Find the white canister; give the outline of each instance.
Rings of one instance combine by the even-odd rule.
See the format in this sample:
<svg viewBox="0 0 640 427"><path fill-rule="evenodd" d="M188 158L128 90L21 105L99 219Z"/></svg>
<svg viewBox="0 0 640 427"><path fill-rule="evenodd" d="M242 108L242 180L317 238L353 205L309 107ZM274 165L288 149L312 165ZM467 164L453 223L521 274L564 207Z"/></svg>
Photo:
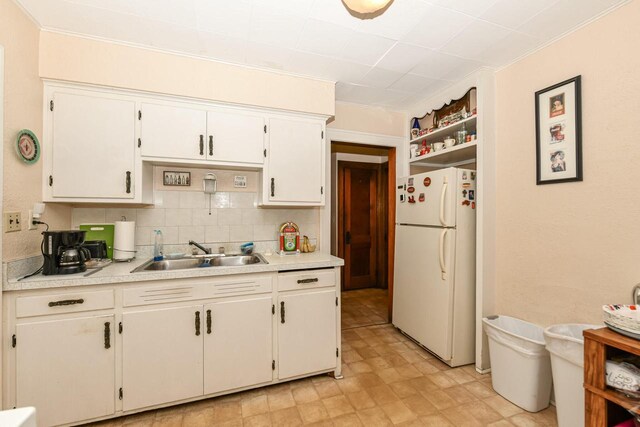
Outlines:
<svg viewBox="0 0 640 427"><path fill-rule="evenodd" d="M128 261L135 258L135 221L116 221L114 229L114 242L113 259L116 261Z"/></svg>

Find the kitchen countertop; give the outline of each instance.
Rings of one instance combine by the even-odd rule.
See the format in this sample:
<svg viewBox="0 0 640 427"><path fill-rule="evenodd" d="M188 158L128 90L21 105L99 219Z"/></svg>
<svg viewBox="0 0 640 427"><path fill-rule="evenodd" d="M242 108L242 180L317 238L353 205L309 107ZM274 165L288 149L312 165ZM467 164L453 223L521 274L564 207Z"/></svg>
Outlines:
<svg viewBox="0 0 640 427"><path fill-rule="evenodd" d="M3 287L3 291L11 291L94 285L188 278L267 272L333 267L344 265L344 260L325 253L312 253L307 254L281 256L276 254L268 256L262 254L269 263L239 266L200 268L168 271L155 271L131 273L131 271L149 260L148 258L142 259L135 259L130 262L118 263L113 263L99 271L87 276L92 270L79 274L45 276L41 274L20 281L11 278Z"/></svg>

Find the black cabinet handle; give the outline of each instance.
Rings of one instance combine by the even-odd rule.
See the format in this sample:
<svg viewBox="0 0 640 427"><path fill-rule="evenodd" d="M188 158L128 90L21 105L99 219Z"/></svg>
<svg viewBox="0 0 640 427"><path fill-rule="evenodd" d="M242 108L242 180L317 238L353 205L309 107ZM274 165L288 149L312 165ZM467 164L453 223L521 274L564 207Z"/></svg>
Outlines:
<svg viewBox="0 0 640 427"><path fill-rule="evenodd" d="M275 179L273 178L271 178L271 197L274 197L275 195Z"/></svg>
<svg viewBox="0 0 640 427"><path fill-rule="evenodd" d="M213 154L213 135L210 135L209 138L209 155L212 156Z"/></svg>
<svg viewBox="0 0 640 427"><path fill-rule="evenodd" d="M131 173L130 171L126 171L126 193L129 194L131 193Z"/></svg>
<svg viewBox="0 0 640 427"><path fill-rule="evenodd" d="M104 325L104 347L105 349L109 349L111 347L110 342L110 322L105 322Z"/></svg>
<svg viewBox="0 0 640 427"><path fill-rule="evenodd" d="M212 326L212 321L211 310L207 310L207 320L206 318L207 326L207 334L211 334Z"/></svg>
<svg viewBox="0 0 640 427"><path fill-rule="evenodd" d="M199 147L200 155L204 155L204 135L200 135Z"/></svg>
<svg viewBox="0 0 640 427"><path fill-rule="evenodd" d="M284 301L280 303L280 309L281 323L284 324L285 322L285 305Z"/></svg>
<svg viewBox="0 0 640 427"><path fill-rule="evenodd" d="M195 335L198 336L200 335L200 313L201 312L197 311L195 313Z"/></svg>
<svg viewBox="0 0 640 427"><path fill-rule="evenodd" d="M84 299L76 299L74 300L65 300L49 302L48 305L49 307L60 306L65 306L69 305L82 304L84 303Z"/></svg>
<svg viewBox="0 0 640 427"><path fill-rule="evenodd" d="M345 242L346 244L350 244L351 240L351 235L349 231L347 231L345 235Z"/></svg>
<svg viewBox="0 0 640 427"><path fill-rule="evenodd" d="M320 280L317 278L310 278L308 279L303 279L297 280L298 285L299 284L302 284L318 282Z"/></svg>

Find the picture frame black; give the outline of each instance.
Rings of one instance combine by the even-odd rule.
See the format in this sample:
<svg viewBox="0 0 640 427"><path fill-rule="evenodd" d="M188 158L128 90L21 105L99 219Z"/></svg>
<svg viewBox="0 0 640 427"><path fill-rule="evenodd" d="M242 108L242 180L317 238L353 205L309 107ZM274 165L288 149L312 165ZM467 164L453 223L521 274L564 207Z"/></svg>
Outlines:
<svg viewBox="0 0 640 427"><path fill-rule="evenodd" d="M191 172L175 171L163 171L163 186L185 186L187 187L191 185Z"/></svg>
<svg viewBox="0 0 640 427"><path fill-rule="evenodd" d="M535 92L536 157L536 184L540 185L558 183L583 181L582 150L581 93L581 75L579 75Z"/></svg>

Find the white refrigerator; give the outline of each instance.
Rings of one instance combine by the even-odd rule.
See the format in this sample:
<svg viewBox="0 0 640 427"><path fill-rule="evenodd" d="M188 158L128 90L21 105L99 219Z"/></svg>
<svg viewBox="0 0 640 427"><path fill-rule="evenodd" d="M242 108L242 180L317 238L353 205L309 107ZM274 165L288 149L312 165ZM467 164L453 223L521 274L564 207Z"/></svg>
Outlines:
<svg viewBox="0 0 640 427"><path fill-rule="evenodd" d="M396 222L395 259L393 293L393 325L415 340L450 366L458 366L473 363L475 358L475 251L476 211L476 172L471 170L447 168L398 179L396 191Z"/></svg>

